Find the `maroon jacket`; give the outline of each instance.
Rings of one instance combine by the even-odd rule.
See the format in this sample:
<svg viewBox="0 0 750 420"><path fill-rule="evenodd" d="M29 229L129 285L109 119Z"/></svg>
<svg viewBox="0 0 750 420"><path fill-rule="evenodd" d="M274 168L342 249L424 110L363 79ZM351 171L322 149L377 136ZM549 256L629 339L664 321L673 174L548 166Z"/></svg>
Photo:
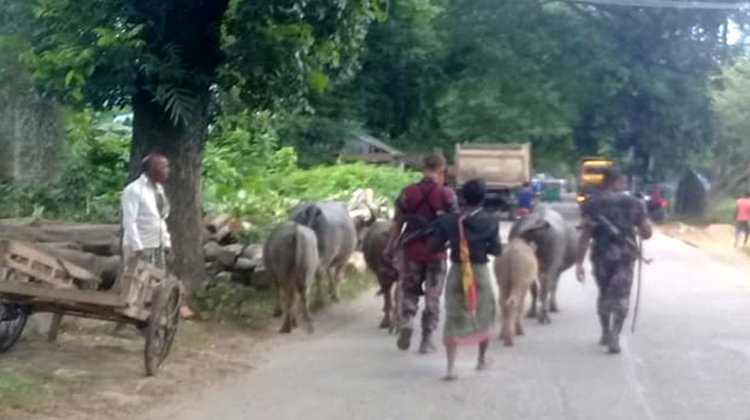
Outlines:
<svg viewBox="0 0 750 420"><path fill-rule="evenodd" d="M457 212L458 204L453 190L447 187L441 187L433 179L425 177L420 182L409 185L402 190L396 206L397 216L403 220L406 225L406 238L410 238L403 244L404 260L408 262L438 262L446 259L445 251L435 252L431 251L431 238L429 234L419 235L422 230L426 231L429 225L437 219L440 215L451 212Z"/></svg>

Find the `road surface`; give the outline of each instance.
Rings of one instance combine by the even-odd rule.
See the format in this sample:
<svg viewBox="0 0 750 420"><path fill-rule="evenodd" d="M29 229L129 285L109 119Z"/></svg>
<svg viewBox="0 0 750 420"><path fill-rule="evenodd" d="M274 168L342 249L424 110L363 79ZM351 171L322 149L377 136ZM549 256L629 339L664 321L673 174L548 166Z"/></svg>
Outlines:
<svg viewBox="0 0 750 420"><path fill-rule="evenodd" d="M527 319L527 333L510 350L494 339L490 351L494 364L489 371L474 372L475 347L460 348L457 382L448 383L438 380L444 373L444 352L425 356L410 352L397 351L394 338L375 328L379 320L380 301L371 294L317 316L318 331L311 338L302 333L276 338L262 358L252 357L257 369L229 383L162 406L141 419L221 420L262 419L295 420L477 419L632 420L726 420L750 418L748 400L750 385L750 279L738 270L722 263L680 242L657 234L645 250L656 261L646 269L640 322L635 336L628 331L622 339L623 353L613 357L597 344L599 329L595 313L596 288L591 278L582 286L574 280L572 270L562 277L559 297L562 313L553 314L552 324L544 326Z"/></svg>

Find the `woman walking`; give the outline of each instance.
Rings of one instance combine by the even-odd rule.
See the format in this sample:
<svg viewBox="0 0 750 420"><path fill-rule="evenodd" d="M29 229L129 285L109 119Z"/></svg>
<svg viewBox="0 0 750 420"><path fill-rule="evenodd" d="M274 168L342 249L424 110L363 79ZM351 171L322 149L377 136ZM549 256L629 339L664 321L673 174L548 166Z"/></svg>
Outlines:
<svg viewBox="0 0 750 420"><path fill-rule="evenodd" d="M496 317L496 309L492 286L488 255L500 255L499 220L485 211L481 206L485 197L485 182L479 178L469 181L463 185L462 194L468 207L459 214L447 214L437 221L433 239L433 250L450 247L451 268L448 273L445 291L445 300L446 320L444 330L444 342L447 352L447 372L444 380L452 380L456 378L454 367L458 345L478 345L479 349L477 370L484 370L488 365L486 353Z"/></svg>

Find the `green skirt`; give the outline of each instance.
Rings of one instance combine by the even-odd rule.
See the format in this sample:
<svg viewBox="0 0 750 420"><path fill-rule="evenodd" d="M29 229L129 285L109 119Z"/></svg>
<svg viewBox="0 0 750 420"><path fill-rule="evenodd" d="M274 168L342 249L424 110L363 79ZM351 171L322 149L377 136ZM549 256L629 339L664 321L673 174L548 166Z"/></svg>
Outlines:
<svg viewBox="0 0 750 420"><path fill-rule="evenodd" d="M477 290L477 302L476 315L471 317L463 290L461 264L452 264L447 276L445 291L445 307L446 317L443 340L445 344L477 344L490 338L496 319L496 305L491 283L493 278L487 264L472 264Z"/></svg>

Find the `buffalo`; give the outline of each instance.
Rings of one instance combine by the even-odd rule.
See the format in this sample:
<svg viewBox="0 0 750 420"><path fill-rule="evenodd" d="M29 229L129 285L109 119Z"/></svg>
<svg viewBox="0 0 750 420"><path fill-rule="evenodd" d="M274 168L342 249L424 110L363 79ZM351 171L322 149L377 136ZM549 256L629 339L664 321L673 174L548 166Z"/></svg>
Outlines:
<svg viewBox="0 0 750 420"><path fill-rule="evenodd" d="M384 316L379 328L387 328L392 331L395 329L395 324L398 318L394 303L397 298L394 286L398 280L398 272L394 265L394 261L390 261L384 254L388 241L389 231L391 224L385 221L378 221L373 224L367 232L363 240L362 249L367 266L372 272L376 274L380 288L378 294L383 296L384 304L383 308Z"/></svg>
<svg viewBox="0 0 750 420"><path fill-rule="evenodd" d="M299 205L292 209L291 214L292 221L308 227L313 230L316 236L320 263L317 275L320 279L325 272L329 280L329 291L330 299L334 302L340 302L339 286L344 268L355 250L357 245L357 233L355 223L349 214L345 205L335 201L319 201Z"/></svg>
<svg viewBox="0 0 750 420"><path fill-rule="evenodd" d="M295 307L299 306L297 312L301 312L309 333L313 332L312 322L309 313L309 292L319 266L318 245L316 235L310 228L291 222L287 222L279 225L272 230L264 245L263 256L265 266L273 276L276 287L276 311L284 313L284 320L280 333L289 333L296 325Z"/></svg>
<svg viewBox="0 0 750 420"><path fill-rule="evenodd" d="M550 323L549 312L556 312L560 309L555 298L560 274L574 265L577 258L578 236L574 227L569 222L565 221L560 213L548 207L539 207L533 212L521 218L513 225L509 236L511 240L516 237L520 237L535 245L537 258L539 266L539 288L538 295L540 306L537 313L537 286L532 286L532 301L528 316L532 317L536 316L542 324Z"/></svg>

